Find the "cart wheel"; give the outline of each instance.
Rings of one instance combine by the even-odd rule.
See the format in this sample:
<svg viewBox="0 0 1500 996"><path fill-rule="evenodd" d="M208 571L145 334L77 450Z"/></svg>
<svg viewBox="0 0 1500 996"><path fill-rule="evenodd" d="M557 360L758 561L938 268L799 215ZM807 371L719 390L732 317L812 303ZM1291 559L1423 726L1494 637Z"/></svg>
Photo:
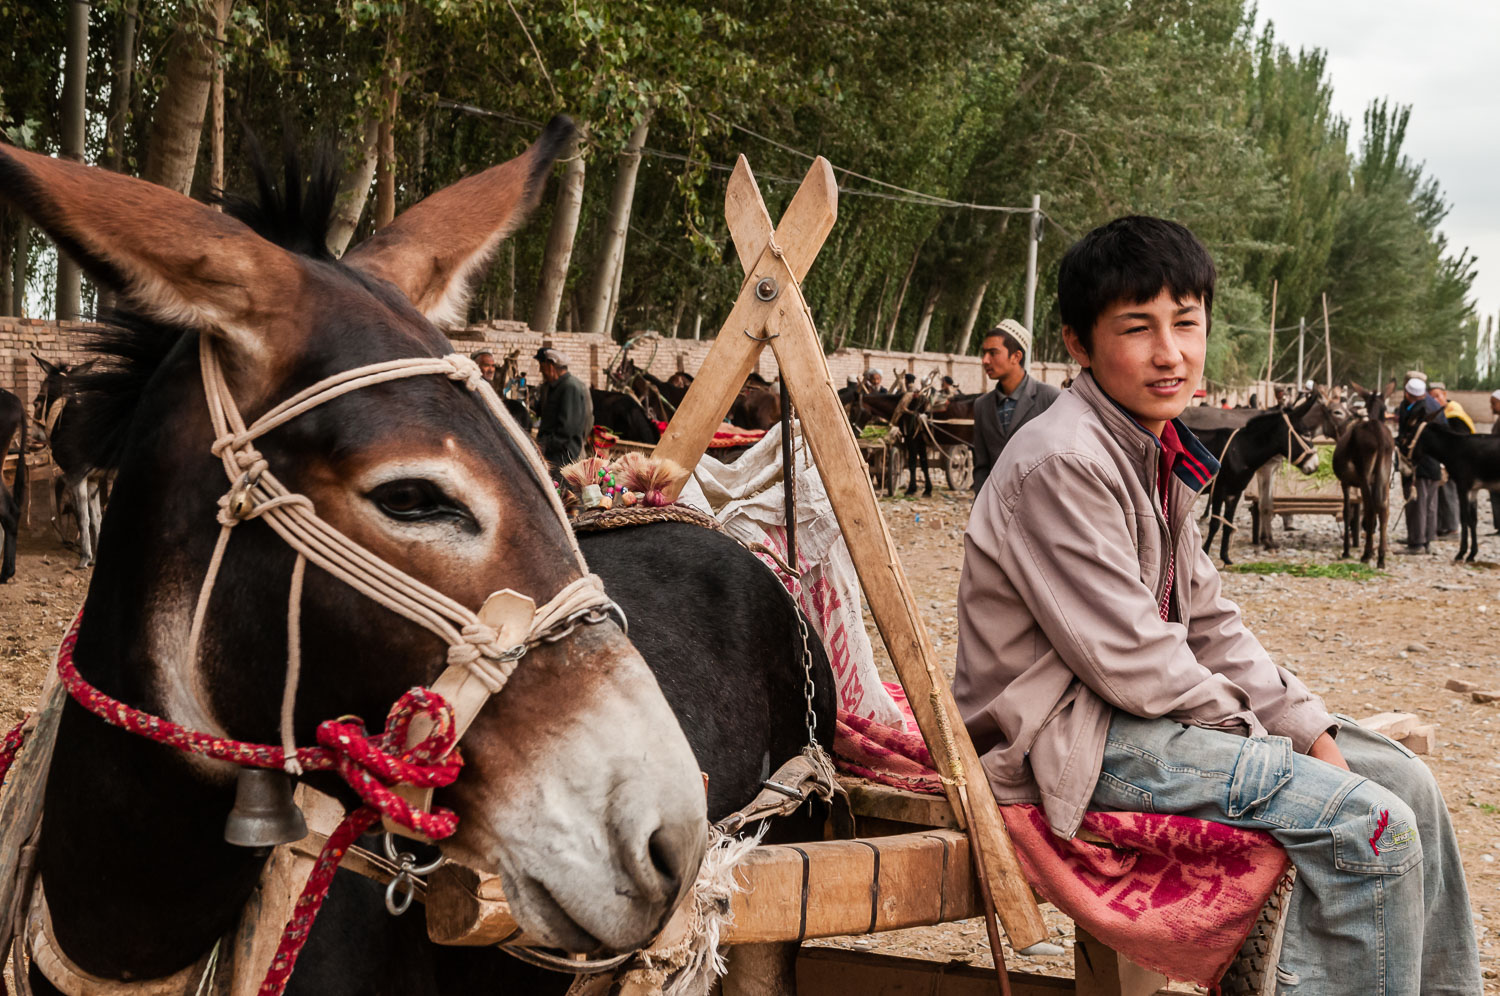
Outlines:
<svg viewBox="0 0 1500 996"><path fill-rule="evenodd" d="M973 461L972 452L968 446L960 444L948 447L943 451L945 472L948 489L956 491L968 491L973 482Z"/></svg>
<svg viewBox="0 0 1500 996"><path fill-rule="evenodd" d="M900 485L900 481L906 471L906 457L904 446L898 444L887 446L886 475L886 492L888 497L893 496Z"/></svg>
<svg viewBox="0 0 1500 996"><path fill-rule="evenodd" d="M1296 871L1289 869L1262 909L1240 951L1220 981L1221 996L1274 996L1277 982L1276 969L1283 944L1289 900Z"/></svg>

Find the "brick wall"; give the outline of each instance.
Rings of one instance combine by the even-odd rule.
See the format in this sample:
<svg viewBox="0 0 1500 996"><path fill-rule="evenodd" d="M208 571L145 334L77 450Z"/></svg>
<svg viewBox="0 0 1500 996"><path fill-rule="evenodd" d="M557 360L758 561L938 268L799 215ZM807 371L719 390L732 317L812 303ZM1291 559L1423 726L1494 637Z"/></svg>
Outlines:
<svg viewBox="0 0 1500 996"><path fill-rule="evenodd" d="M87 324L61 324L49 321L0 317L0 387L18 395L28 406L40 388L45 375L31 357L34 353L52 362L77 362L88 359L79 344L94 326Z"/></svg>
<svg viewBox="0 0 1500 996"><path fill-rule="evenodd" d="M604 369L618 358L619 346L605 336L562 332L544 335L530 330L523 323L499 321L450 332L455 350L469 354L482 348L492 349L501 361L514 349L520 367L534 383L540 375L533 354L544 344L567 354L572 371L595 387L604 387ZM0 386L30 400L41 387L42 373L30 356L33 352L53 362L77 362L88 358L79 345L95 326L26 319L0 318ZM977 392L987 389L978 357L938 353L914 353L843 349L826 358L836 386L874 366L884 372L888 388L900 373L912 372L921 377L934 370L953 376L962 392ZM679 371L696 374L713 341L663 338L640 343L631 350L634 362L664 379ZM1047 383L1058 384L1076 370L1064 364L1037 363L1030 372ZM757 370L767 380L776 380L776 361L771 350L762 351Z"/></svg>

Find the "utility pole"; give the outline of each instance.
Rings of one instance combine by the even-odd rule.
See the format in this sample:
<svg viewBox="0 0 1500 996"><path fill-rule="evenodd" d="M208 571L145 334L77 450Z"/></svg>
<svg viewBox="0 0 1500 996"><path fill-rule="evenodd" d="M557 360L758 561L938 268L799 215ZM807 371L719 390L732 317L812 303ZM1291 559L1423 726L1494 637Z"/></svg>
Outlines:
<svg viewBox="0 0 1500 996"><path fill-rule="evenodd" d="M1022 323L1031 334L1035 343L1034 314L1034 304L1037 281L1037 248L1041 233L1040 194L1033 194L1029 218L1025 299ZM1031 362L1032 357L1027 356L1027 363Z"/></svg>
<svg viewBox="0 0 1500 996"><path fill-rule="evenodd" d="M1305 336L1305 317L1301 317L1299 321L1298 358L1296 384L1294 396L1302 390L1304 374Z"/></svg>
<svg viewBox="0 0 1500 996"><path fill-rule="evenodd" d="M1331 334L1329 326L1327 298L1326 292L1321 294L1325 329L1325 360L1326 368L1325 372L1326 382L1326 388L1331 392L1333 385L1333 371L1331 357Z"/></svg>
<svg viewBox="0 0 1500 996"><path fill-rule="evenodd" d="M87 0L69 0L66 15L66 60L63 92L61 150L63 157L81 163L84 157L86 91L88 51L88 34L90 7ZM58 321L77 321L81 305L81 269L65 252L58 256L55 307L55 316Z"/></svg>

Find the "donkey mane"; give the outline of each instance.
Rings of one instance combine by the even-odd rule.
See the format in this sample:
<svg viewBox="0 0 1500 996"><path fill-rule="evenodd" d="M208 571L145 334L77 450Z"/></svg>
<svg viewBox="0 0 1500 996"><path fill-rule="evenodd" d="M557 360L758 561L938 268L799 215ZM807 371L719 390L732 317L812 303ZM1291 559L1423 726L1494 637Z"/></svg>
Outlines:
<svg viewBox="0 0 1500 996"><path fill-rule="evenodd" d="M117 469L132 430L135 412L153 378L183 340L197 337L197 329L167 323L127 309L106 309L96 317L102 327L84 339L83 348L101 361L69 376L70 395L90 466L105 470ZM257 195L222 194L209 199L264 239L299 255L325 262L335 262L326 244L341 178L329 143L320 141L306 170L290 133L284 142L280 183L255 134L246 131L246 148Z"/></svg>

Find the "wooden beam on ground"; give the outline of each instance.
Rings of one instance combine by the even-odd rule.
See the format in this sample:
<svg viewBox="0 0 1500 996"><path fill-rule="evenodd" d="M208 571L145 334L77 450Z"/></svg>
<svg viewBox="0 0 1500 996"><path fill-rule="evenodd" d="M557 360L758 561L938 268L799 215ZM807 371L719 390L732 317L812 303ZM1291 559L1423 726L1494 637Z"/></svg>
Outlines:
<svg viewBox="0 0 1500 996"><path fill-rule="evenodd" d="M764 344L772 347L873 615L924 738L940 770L961 775L973 810L972 843L985 857L986 880L999 917L1015 946L1025 947L1047 937L1046 926L1020 868L986 778L936 658L888 530L854 436L836 392L800 282L836 218L836 188L828 161L817 158L775 232L743 156L735 167L725 213L743 266L751 258L738 301L654 455L690 468L697 465ZM964 812L955 778L944 785L953 812Z"/></svg>
<svg viewBox="0 0 1500 996"><path fill-rule="evenodd" d="M1116 952L1075 924L1075 983L1077 996L1151 996L1165 987L1168 981L1165 976L1140 967Z"/></svg>
<svg viewBox="0 0 1500 996"><path fill-rule="evenodd" d="M845 996L856 993L862 996L994 996L995 976L993 970L954 961L940 962L834 948L803 947L797 963L798 996ZM1077 992L1073 980L1027 973L1009 972L1012 996L1068 996Z"/></svg>

